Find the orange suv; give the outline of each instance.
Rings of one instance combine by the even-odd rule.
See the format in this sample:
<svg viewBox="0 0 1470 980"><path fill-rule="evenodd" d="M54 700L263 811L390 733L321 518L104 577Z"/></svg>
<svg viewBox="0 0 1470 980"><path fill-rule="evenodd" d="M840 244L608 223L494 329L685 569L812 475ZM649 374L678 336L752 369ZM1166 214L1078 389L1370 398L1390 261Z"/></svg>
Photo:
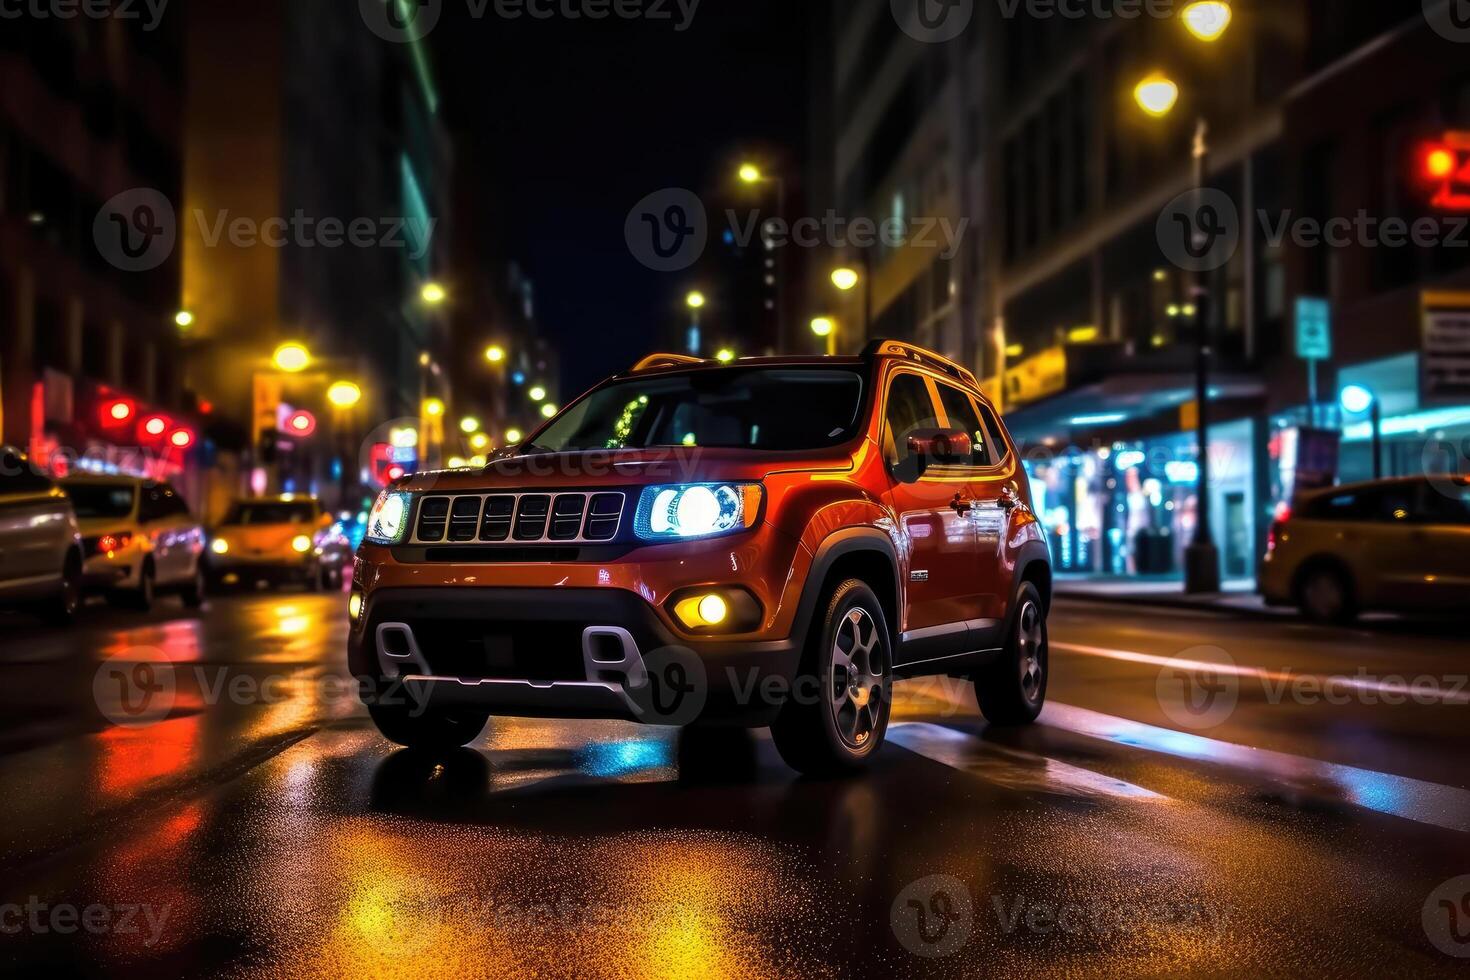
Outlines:
<svg viewBox="0 0 1470 980"><path fill-rule="evenodd" d="M944 358L905 343L878 341L859 356L758 358L727 364L659 354L581 396L519 446L502 451L482 469L417 474L391 485L376 502L356 562L350 606L349 662L374 722L388 739L409 746L456 747L475 739L491 715L616 718L666 725L725 723L770 727L780 755L798 771L829 772L861 766L884 741L894 679L930 675L973 678L980 708L993 724L1026 724L1040 713L1048 681L1047 613L1052 592L1049 558L1016 448L972 374Z"/></svg>

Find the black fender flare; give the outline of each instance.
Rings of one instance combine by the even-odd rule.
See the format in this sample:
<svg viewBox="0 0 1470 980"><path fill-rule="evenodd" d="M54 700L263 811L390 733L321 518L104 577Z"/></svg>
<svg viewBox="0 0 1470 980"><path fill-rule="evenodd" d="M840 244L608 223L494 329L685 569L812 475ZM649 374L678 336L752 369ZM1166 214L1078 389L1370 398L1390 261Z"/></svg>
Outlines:
<svg viewBox="0 0 1470 980"><path fill-rule="evenodd" d="M1012 596L1020 582L1025 579L1028 571L1032 566L1038 563L1047 569L1049 582L1051 578L1050 557L1049 549L1043 541L1031 540L1023 544L1017 555L1011 589ZM1045 609L1049 612L1052 602L1052 587L1047 587L1041 596Z"/></svg>
<svg viewBox="0 0 1470 980"><path fill-rule="evenodd" d="M857 553L870 553L879 555L888 562L892 573L895 593L891 596L893 609L900 614L902 610L900 568L897 551L889 535L874 527L856 527L837 531L825 538L816 550L804 584L792 633L792 640L803 643L808 634L821 594L822 586L835 563L843 557ZM900 625L896 622L888 624L890 631L896 636Z"/></svg>

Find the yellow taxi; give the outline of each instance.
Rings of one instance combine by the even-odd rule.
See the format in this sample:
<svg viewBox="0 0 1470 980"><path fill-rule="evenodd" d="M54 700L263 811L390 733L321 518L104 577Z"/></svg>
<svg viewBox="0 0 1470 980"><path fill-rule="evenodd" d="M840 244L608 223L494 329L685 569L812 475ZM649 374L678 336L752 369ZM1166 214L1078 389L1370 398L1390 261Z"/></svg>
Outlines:
<svg viewBox="0 0 1470 980"><path fill-rule="evenodd" d="M322 543L333 522L314 498L283 496L236 500L223 521L211 531L207 556L208 576L212 585L220 587L252 586L262 581L278 584L296 583L314 589L320 588L326 579Z"/></svg>
<svg viewBox="0 0 1470 980"><path fill-rule="evenodd" d="M1363 611L1438 612L1470 608L1470 477L1445 475L1401 478L1341 486L1303 496L1272 525L1257 588L1268 605L1296 606L1308 617L1319 622L1346 623Z"/></svg>

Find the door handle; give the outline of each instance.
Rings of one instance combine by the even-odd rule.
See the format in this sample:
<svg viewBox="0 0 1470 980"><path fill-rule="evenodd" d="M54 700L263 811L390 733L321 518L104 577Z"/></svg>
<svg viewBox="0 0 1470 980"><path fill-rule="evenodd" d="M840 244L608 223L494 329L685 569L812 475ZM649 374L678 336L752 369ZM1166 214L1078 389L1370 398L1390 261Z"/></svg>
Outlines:
<svg viewBox="0 0 1470 980"><path fill-rule="evenodd" d="M963 516L967 515L973 508L974 504L972 500L963 498L957 493L949 505L958 515Z"/></svg>

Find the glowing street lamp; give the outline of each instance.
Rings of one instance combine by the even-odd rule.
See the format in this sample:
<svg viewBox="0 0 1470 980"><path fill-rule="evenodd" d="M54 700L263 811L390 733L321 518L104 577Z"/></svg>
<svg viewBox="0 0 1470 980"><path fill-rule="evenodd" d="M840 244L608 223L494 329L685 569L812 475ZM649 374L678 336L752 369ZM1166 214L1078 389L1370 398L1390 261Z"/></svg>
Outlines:
<svg viewBox="0 0 1470 980"><path fill-rule="evenodd" d="M557 414L559 410L557 406L551 403L543 404L540 410L542 416L547 419L551 419Z"/></svg>
<svg viewBox="0 0 1470 980"><path fill-rule="evenodd" d="M363 394L358 385L348 381L338 381L330 386L327 392L327 398L332 405L340 409L348 409L359 403Z"/></svg>
<svg viewBox="0 0 1470 980"><path fill-rule="evenodd" d="M698 310L704 308L707 302L705 295L701 292L697 291L691 291L686 297L686 305L693 310Z"/></svg>
<svg viewBox="0 0 1470 980"><path fill-rule="evenodd" d="M1233 14L1229 3L1222 0L1198 0L1185 7L1181 16L1187 28L1196 38L1207 43L1212 43L1220 39L1228 28L1232 20Z"/></svg>
<svg viewBox="0 0 1470 980"><path fill-rule="evenodd" d="M506 442L512 445L520 443L524 437L523 433L518 429L514 428L506 429L505 436Z"/></svg>
<svg viewBox="0 0 1470 980"><path fill-rule="evenodd" d="M815 318L810 322L810 329L815 336L826 340L826 351L829 356L836 354L837 328L836 320L824 316Z"/></svg>
<svg viewBox="0 0 1470 980"><path fill-rule="evenodd" d="M545 400L548 395L547 391L544 386L537 385L528 390L528 397L534 402L541 402Z"/></svg>
<svg viewBox="0 0 1470 980"><path fill-rule="evenodd" d="M751 184L760 182L762 178L762 174L758 166L751 163L746 163L740 166L738 173L739 179L745 183Z"/></svg>
<svg viewBox="0 0 1470 980"><path fill-rule="evenodd" d="M1144 112L1156 118L1166 116L1174 107L1178 101L1179 91L1177 84L1160 72L1154 72L1138 83L1134 90L1135 101Z"/></svg>
<svg viewBox="0 0 1470 980"><path fill-rule="evenodd" d="M445 406L443 401L437 398L429 398L424 401L423 406L423 412L426 417L431 418L439 418L443 416L445 412Z"/></svg>
<svg viewBox="0 0 1470 980"><path fill-rule="evenodd" d="M734 351L728 348L724 348L717 352L716 358L720 363L727 364L731 363L736 359L736 355Z"/></svg>
<svg viewBox="0 0 1470 980"><path fill-rule="evenodd" d="M487 361L493 364L500 364L506 359L506 352L503 346L497 344L489 346L484 353Z"/></svg>
<svg viewBox="0 0 1470 980"><path fill-rule="evenodd" d="M447 298L447 292L439 282L431 281L423 285L420 292L421 299L428 305L433 306L441 305Z"/></svg>
<svg viewBox="0 0 1470 980"><path fill-rule="evenodd" d="M1381 435L1382 429L1381 404L1372 390L1360 384L1349 384L1340 391L1340 404L1344 412L1353 415L1370 414L1373 478L1377 480L1382 478L1382 468Z"/></svg>
<svg viewBox="0 0 1470 980"><path fill-rule="evenodd" d="M469 441L471 447L478 452L487 449L490 444L489 436L483 432L476 432L471 437Z"/></svg>
<svg viewBox="0 0 1470 980"><path fill-rule="evenodd" d="M174 316L174 321L179 328L185 330L189 329L195 323L195 318L192 312L185 310L181 310Z"/></svg>
<svg viewBox="0 0 1470 980"><path fill-rule="evenodd" d="M466 417L460 421L460 428L462 432L468 435L478 432L481 427L481 423L477 418L471 417Z"/></svg>
<svg viewBox="0 0 1470 980"><path fill-rule="evenodd" d="M856 270L846 267L841 267L834 270L831 275L831 280L835 287L844 292L850 291L857 286L860 280L859 274Z"/></svg>
<svg viewBox="0 0 1470 980"><path fill-rule="evenodd" d="M304 370L309 366L311 359L308 349L302 344L295 342L286 342L276 348L273 354L273 363L278 370L288 373L298 373Z"/></svg>

